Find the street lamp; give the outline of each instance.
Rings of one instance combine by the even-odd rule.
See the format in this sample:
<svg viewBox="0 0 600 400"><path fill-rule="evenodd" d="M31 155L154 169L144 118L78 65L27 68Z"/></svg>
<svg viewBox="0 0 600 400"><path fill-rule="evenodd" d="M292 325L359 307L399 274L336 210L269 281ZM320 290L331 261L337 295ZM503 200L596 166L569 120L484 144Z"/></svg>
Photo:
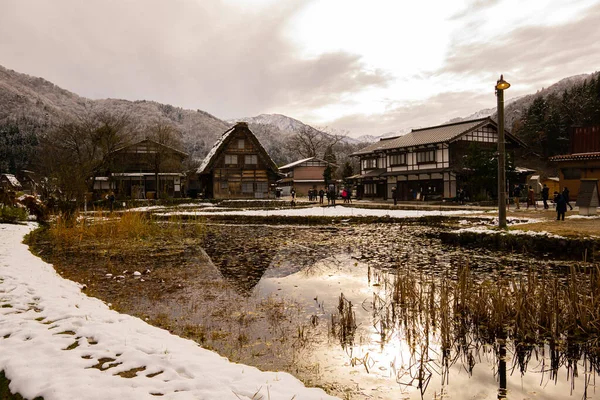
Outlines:
<svg viewBox="0 0 600 400"><path fill-rule="evenodd" d="M495 87L495 91L497 98L498 130L498 196L499 218L499 228L506 229L507 225L506 220L506 188L505 165L505 143L504 120L504 91L510 87L510 84L503 79L503 75L501 75Z"/></svg>

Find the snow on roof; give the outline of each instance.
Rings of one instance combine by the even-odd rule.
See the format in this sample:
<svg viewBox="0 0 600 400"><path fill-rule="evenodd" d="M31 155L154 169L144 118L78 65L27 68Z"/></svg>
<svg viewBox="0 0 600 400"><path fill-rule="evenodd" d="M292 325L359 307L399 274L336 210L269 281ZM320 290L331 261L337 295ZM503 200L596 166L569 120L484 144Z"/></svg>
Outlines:
<svg viewBox="0 0 600 400"><path fill-rule="evenodd" d="M535 172L536 170L523 167L515 167L515 172L520 173L528 173Z"/></svg>
<svg viewBox="0 0 600 400"><path fill-rule="evenodd" d="M17 178L12 174L2 174L2 176L4 176L13 187L20 188L21 186L21 185Z"/></svg>
<svg viewBox="0 0 600 400"><path fill-rule="evenodd" d="M278 168L281 169L279 170L291 168L295 166L311 160L315 158L316 157L311 157L309 158L308 158L300 160L287 164Z"/></svg>
<svg viewBox="0 0 600 400"><path fill-rule="evenodd" d="M221 145L234 130L236 126L234 126L222 134L222 135L213 146L205 158L200 166L197 170L197 174L202 174L206 168L209 164L212 158L214 157Z"/></svg>
<svg viewBox="0 0 600 400"><path fill-rule="evenodd" d="M60 277L50 265L31 254L21 239L35 226L11 225L0 225L0 369L11 382L10 390L30 399L40 396L47 400L78 399L82 400L125 399L246 399L335 399L320 389L308 388L290 374L279 372L263 372L253 367L233 363L213 352L202 348L196 343L171 334L167 331L149 325L137 318L111 310L105 303L82 293L78 284ZM133 378L124 378L117 374L138 368Z"/></svg>

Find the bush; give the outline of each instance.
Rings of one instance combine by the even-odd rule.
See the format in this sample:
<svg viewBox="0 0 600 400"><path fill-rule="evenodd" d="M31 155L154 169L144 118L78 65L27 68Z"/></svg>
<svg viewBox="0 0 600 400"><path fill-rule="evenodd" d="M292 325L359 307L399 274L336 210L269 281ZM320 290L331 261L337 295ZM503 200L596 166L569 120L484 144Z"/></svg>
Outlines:
<svg viewBox="0 0 600 400"><path fill-rule="evenodd" d="M28 214L25 208L5 206L0 208L0 223L15 223L19 221L23 221L27 220Z"/></svg>

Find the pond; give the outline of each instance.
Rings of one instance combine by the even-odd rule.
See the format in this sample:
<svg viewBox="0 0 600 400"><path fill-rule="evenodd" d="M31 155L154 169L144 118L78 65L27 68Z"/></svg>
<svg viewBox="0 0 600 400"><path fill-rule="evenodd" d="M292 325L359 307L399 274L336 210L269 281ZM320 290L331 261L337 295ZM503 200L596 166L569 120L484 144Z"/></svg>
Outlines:
<svg viewBox="0 0 600 400"><path fill-rule="evenodd" d="M521 307L522 312L541 315L547 312L546 286L568 287L569 270L582 283L596 279L594 268L576 269L568 262L539 261L526 255L482 250L467 250L444 246L432 233L437 228L395 224L325 226L212 225L203 243L213 265L220 289L219 295L212 294L207 302L206 291L191 285L164 311L192 330L202 327L200 342L234 360L268 369L282 369L293 373L310 385L320 386L343 398L359 399L532 398L595 398L594 386L599 364L599 351L593 335L583 335L575 329L558 330L566 325L559 321L547 322L552 334L535 325L541 322L526 319L507 310L519 301L540 302L540 307ZM513 301L501 300L504 295L517 286L524 287ZM470 295L470 289L477 300L461 308L460 297ZM559 294L547 294L559 303Z"/></svg>
<svg viewBox="0 0 600 400"><path fill-rule="evenodd" d="M35 249L65 277L86 284L88 293L112 304L114 308L191 339L233 361L255 366L262 369L291 372L309 386L318 386L343 399L493 399L500 398L529 399L600 398L594 389L600 363L600 276L597 265L550 259L550 255L533 255L484 249L467 249L443 244L438 235L450 228L442 222L427 225L416 222L362 223L341 220L313 225L285 224L284 218L274 225L192 221L172 221L146 227L143 238L134 240L109 235L99 241L97 234L67 234L74 240L55 243L47 231L31 239Z"/></svg>

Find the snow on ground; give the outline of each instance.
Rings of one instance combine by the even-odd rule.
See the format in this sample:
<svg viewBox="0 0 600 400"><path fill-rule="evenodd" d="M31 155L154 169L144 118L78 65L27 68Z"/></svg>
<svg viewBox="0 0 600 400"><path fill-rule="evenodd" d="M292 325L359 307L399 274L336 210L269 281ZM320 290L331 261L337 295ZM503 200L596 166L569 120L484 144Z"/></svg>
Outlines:
<svg viewBox="0 0 600 400"><path fill-rule="evenodd" d="M483 226L473 226L475 227L463 228L455 231L455 233L467 232L483 234L494 234L511 235L534 236L542 236L554 238L564 239L565 237L558 235L545 231L530 231L516 230L502 231L491 229L487 227Z"/></svg>
<svg viewBox="0 0 600 400"><path fill-rule="evenodd" d="M23 237L33 226L0 224L0 368L11 382L10 390L30 399L41 395L45 400L88 399L285 399L335 399L320 389L308 388L290 374L278 372L262 372L253 367L233 363L213 352L201 348L195 342L172 335L167 331L149 325L137 318L110 310L104 302L81 293L79 284L61 278L50 265L32 255L21 241ZM137 367L137 375L131 378L117 375L126 371L132 374Z"/></svg>
<svg viewBox="0 0 600 400"><path fill-rule="evenodd" d="M600 219L600 215L595 215L587 216L581 215L575 214L577 215L570 215L565 217L565 218L570 219L587 219L589 220Z"/></svg>
<svg viewBox="0 0 600 400"><path fill-rule="evenodd" d="M158 205L153 206L143 206L126 209L125 211L145 212L150 211L154 211L164 209L168 209L170 206ZM203 208L211 207L215 207L215 205L211 203L205 202L207 203L190 203L180 204L175 207L182 208L189 208L198 207L198 208L205 207Z"/></svg>
<svg viewBox="0 0 600 400"><path fill-rule="evenodd" d="M330 217L357 217L361 216L372 217L380 217L403 218L429 216L452 215L482 214L482 211L455 210L451 211L429 210L403 210L375 209L357 208L341 206L331 207L320 207L316 207L302 208L301 207L275 210L261 210L257 209L247 210L223 211L224 212L214 211L210 212L196 211L176 211L164 213L158 213L157 215L229 215L252 216L307 216Z"/></svg>

